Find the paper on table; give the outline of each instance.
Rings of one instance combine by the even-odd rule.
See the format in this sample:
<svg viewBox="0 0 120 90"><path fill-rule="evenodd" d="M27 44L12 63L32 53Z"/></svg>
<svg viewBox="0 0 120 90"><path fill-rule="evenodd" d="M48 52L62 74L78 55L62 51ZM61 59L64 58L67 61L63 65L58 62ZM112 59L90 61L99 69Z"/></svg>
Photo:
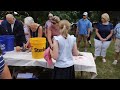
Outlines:
<svg viewBox="0 0 120 90"><path fill-rule="evenodd" d="M21 78L25 79L32 78L33 77L33 73L18 73L17 77L18 79Z"/></svg>
<svg viewBox="0 0 120 90"><path fill-rule="evenodd" d="M74 63L77 64L83 65L86 66L95 66L95 65L94 61L89 58L90 57L81 56L72 57L74 58Z"/></svg>

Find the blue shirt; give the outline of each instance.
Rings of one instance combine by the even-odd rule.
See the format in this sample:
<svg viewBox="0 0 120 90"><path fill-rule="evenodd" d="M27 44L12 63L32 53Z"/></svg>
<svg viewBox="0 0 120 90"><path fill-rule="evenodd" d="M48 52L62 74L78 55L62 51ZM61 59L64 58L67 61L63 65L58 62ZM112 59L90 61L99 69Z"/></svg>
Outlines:
<svg viewBox="0 0 120 90"><path fill-rule="evenodd" d="M98 33L99 33L101 37L105 39L111 32L112 29L113 31L113 27L112 23L110 23L107 25L103 25L102 23L98 23L97 25ZM100 40L97 36L96 34L95 39ZM111 38L110 38L106 41L111 41Z"/></svg>
<svg viewBox="0 0 120 90"><path fill-rule="evenodd" d="M54 38L57 42L58 41L59 48L59 52L58 59L56 61L55 66L60 68L64 68L69 67L73 65L74 65L72 52L74 44L76 43L76 37L73 36L75 35L71 35L71 37L69 34L66 40L63 36L59 35L60 36L54 36Z"/></svg>
<svg viewBox="0 0 120 90"><path fill-rule="evenodd" d="M116 38L120 39L120 23L119 23L115 26L114 31L114 33Z"/></svg>
<svg viewBox="0 0 120 90"><path fill-rule="evenodd" d="M2 72L3 72L5 64L4 60L2 55L0 55L0 76Z"/></svg>
<svg viewBox="0 0 120 90"><path fill-rule="evenodd" d="M88 29L92 27L90 21L87 19L83 19L83 18L79 20L77 24L78 30L79 30L79 34L86 35L88 34Z"/></svg>

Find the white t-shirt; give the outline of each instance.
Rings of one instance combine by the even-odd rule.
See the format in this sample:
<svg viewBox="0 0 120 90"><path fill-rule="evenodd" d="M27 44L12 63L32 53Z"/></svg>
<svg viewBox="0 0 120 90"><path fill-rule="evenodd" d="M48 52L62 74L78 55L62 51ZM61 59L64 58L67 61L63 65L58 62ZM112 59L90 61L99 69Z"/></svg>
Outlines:
<svg viewBox="0 0 120 90"><path fill-rule="evenodd" d="M13 33L14 22L12 25L11 23L11 29Z"/></svg>
<svg viewBox="0 0 120 90"><path fill-rule="evenodd" d="M72 50L74 45L76 42L76 37L73 36L75 35L68 35L67 39L66 40L63 36L59 35L60 36L54 36L54 38L57 42L58 40L59 49L59 53L57 61L56 59L55 67L64 68L69 67L73 65L74 65L73 60Z"/></svg>

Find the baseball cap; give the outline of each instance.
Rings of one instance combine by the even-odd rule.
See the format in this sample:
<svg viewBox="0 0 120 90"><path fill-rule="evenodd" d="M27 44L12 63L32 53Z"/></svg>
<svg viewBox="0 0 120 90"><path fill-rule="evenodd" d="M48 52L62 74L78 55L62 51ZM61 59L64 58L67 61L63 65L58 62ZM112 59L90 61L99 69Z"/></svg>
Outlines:
<svg viewBox="0 0 120 90"><path fill-rule="evenodd" d="M87 16L89 14L86 12L84 12L83 15Z"/></svg>

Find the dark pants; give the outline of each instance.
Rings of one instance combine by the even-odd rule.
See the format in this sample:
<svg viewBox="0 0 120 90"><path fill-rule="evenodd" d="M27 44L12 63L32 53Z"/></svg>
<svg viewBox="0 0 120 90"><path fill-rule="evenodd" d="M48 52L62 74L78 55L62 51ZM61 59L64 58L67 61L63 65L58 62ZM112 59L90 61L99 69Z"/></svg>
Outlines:
<svg viewBox="0 0 120 90"><path fill-rule="evenodd" d="M75 79L75 74L74 65L66 68L62 68L54 67L53 75L53 79Z"/></svg>

